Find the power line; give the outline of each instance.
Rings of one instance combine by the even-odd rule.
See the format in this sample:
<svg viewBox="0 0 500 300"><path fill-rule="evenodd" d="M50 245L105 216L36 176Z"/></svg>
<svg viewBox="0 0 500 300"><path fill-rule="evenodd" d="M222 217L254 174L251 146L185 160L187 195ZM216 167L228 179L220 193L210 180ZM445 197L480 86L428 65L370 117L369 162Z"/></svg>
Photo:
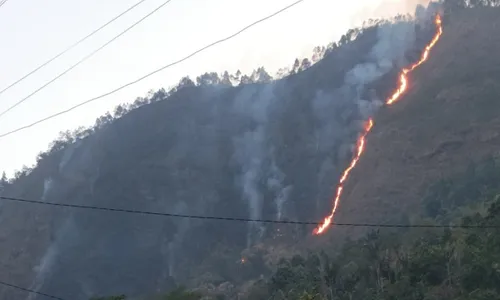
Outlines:
<svg viewBox="0 0 500 300"><path fill-rule="evenodd" d="M0 95L20 82L39 70L59 57L72 49L101 30L103 29L116 20L142 3L147 0L141 0L130 7L118 15L113 18L109 21L93 31L70 46L58 54L37 67L33 70L0 91ZM0 7L6 2L9 0L6 0L2 3L0 3Z"/></svg>
<svg viewBox="0 0 500 300"><path fill-rule="evenodd" d="M114 41L134 27L150 16L152 15L167 4L173 0L167 0L159 6L149 13L130 26L119 34L92 52L88 55L84 57L75 64L58 75L40 87L24 98L17 102L1 113L0 114L0 118L5 114L25 101L49 85L67 73L80 64L88 59Z"/></svg>
<svg viewBox="0 0 500 300"><path fill-rule="evenodd" d="M179 218L212 220L245 222L268 223L304 225L319 225L323 222L303 221L278 220L266 219L254 219L230 217L222 217L210 216L192 215L178 214L138 210L103 207L84 205L58 203L54 202L31 200L11 197L0 196L0 199L15 202L63 207L106 211L126 213ZM438 228L471 229L475 228L488 229L500 229L500 226L470 225L445 225L423 224L385 224L363 223L331 223L335 226L356 227L368 227L391 228Z"/></svg>
<svg viewBox="0 0 500 300"><path fill-rule="evenodd" d="M39 292L26 288L21 287L16 285L7 283L2 281L0 281L0 285L2 285L13 288L36 294L47 297L47 298L59 300L65 300L65 299L55 296Z"/></svg>
<svg viewBox="0 0 500 300"><path fill-rule="evenodd" d="M1 7L9 0L4 0L0 2L0 7Z"/></svg>
<svg viewBox="0 0 500 300"><path fill-rule="evenodd" d="M275 16L306 0L299 0L271 14L248 25L236 32L228 36L203 47L188 55L183 58L166 65L151 72L135 80L125 84L113 90L82 102L74 106L39 120L32 123L2 134L0 134L0 138L4 137L23 130L32 127L48 120L69 112L82 106L105 97L115 93L127 87L137 83L157 73L182 62L207 49L231 39L237 36L250 28Z"/></svg>

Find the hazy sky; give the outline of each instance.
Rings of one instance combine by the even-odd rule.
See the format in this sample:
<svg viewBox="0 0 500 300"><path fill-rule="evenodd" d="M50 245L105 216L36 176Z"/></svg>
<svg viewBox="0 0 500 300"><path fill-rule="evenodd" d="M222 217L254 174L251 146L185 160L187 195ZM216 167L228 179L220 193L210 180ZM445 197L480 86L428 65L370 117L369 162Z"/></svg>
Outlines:
<svg viewBox="0 0 500 300"><path fill-rule="evenodd" d="M115 94L31 128L0 139L0 171L5 170L9 176L23 165L33 166L37 154L48 147L49 143L57 137L60 131L93 124L96 118L120 103L130 102L139 96L145 96L150 89L168 88L176 84L182 76L189 75L193 78L207 71L219 72L227 70L231 73L239 69L245 74L260 66L265 66L271 73L281 67L290 66L295 58L308 56L314 46L325 45L336 39L349 28L367 18L413 11L418 0L307 0L287 11L256 26L228 42L216 46L194 57ZM34 121L108 91L182 57L255 21L295 1L293 0L173 0L157 12L82 64L7 114L0 118L0 134ZM139 0L46 0L42 1L12 0L0 8L0 90L13 82L126 9ZM0 96L0 111L4 110L30 93L123 30L161 4L165 0L148 0L94 36Z"/></svg>

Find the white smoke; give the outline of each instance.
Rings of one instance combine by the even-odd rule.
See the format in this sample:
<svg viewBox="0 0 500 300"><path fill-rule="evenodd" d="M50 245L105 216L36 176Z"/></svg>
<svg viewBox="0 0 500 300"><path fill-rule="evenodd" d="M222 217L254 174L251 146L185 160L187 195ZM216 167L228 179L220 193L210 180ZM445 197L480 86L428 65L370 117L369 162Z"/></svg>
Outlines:
<svg viewBox="0 0 500 300"><path fill-rule="evenodd" d="M235 160L240 164L242 171L241 180L241 184L243 192L243 197L247 203L250 219L259 219L262 217L263 203L263 196L259 189L259 184L263 174L263 163L266 159L268 155L267 146L267 128L269 120L270 108L276 98L274 94L275 84L271 83L264 86L244 86L234 101L234 110L244 118L249 118L252 124L253 129L247 131L234 139L235 152L234 155ZM247 246L261 238L264 232L264 225L249 221L247 235Z"/></svg>
<svg viewBox="0 0 500 300"><path fill-rule="evenodd" d="M333 162L331 158L327 157L321 164L318 176L318 191L321 191L321 187L327 186L331 186L331 179L334 175L333 172L335 168L335 164ZM318 213L323 212L319 210L322 209L321 202L322 204L321 200L324 200L319 196L323 196L321 192L319 192L316 201L316 210Z"/></svg>
<svg viewBox="0 0 500 300"><path fill-rule="evenodd" d="M338 131L339 126L338 121L331 117L335 110L346 103L355 103L357 110L363 120L367 119L371 116L383 105L382 101L374 96L370 99L363 99L362 95L365 91L367 85L372 83L381 78L396 67L400 68L408 64L405 56L408 51L414 47L416 37L415 32L415 22L406 20L398 20L393 22L387 22L380 24L377 28L377 41L370 51L366 58L366 62L356 65L346 73L343 86L332 93L326 93L318 90L316 97L313 102L316 114L319 119L323 123L320 127L319 137L323 141L326 134L328 136L331 144L335 138L335 133L341 137L344 133ZM354 126L358 127L358 123Z"/></svg>
<svg viewBox="0 0 500 300"><path fill-rule="evenodd" d="M30 289L35 291L39 291L43 284L47 273L52 267L54 264L54 260L58 253L58 248L54 242L49 247L40 261L39 265L34 268L35 273L36 271L36 276L30 288ZM36 299L36 294L30 293L27 298L27 300L31 300Z"/></svg>
<svg viewBox="0 0 500 300"><path fill-rule="evenodd" d="M174 277L175 275L175 253L174 244L175 243L171 242L169 243L168 244L168 270L169 276Z"/></svg>
<svg viewBox="0 0 500 300"><path fill-rule="evenodd" d="M65 221L57 232L55 241L50 244L50 245L41 259L39 264L33 269L36 273L35 278L32 283L30 289L39 292L47 278L50 277L53 268L57 262L57 258L60 252L61 241L71 232L76 232L76 227L73 221L73 217L71 216L65 219ZM32 293L27 297L27 300L31 300L36 299L36 294Z"/></svg>
<svg viewBox="0 0 500 300"><path fill-rule="evenodd" d="M289 196L293 189L294 188L290 185L279 190L279 192L276 197L275 201L277 208L277 218L278 220L282 220L283 216L285 215L284 206L289 197Z"/></svg>
<svg viewBox="0 0 500 300"><path fill-rule="evenodd" d="M342 94L342 90L339 90L332 93L317 91L314 99L313 100L313 110L318 122L315 132L316 146L315 144L316 154L327 153L336 145L342 141L345 137L349 135L349 130L343 123L346 116L339 112L352 110L352 99L348 99Z"/></svg>
<svg viewBox="0 0 500 300"><path fill-rule="evenodd" d="M267 184L269 189L275 193L275 202L277 214L277 219L280 220L282 219L285 213L284 206L290 194L292 189L291 185L283 187L283 183L285 178L285 174L280 170L275 161L273 156L272 157Z"/></svg>
<svg viewBox="0 0 500 300"><path fill-rule="evenodd" d="M190 220L187 218L183 218L179 220L178 228L176 233L172 240L168 244L168 266L169 276L170 276L175 278L177 265L176 263L177 251L181 246L184 236L190 225ZM177 203L173 213L180 214L188 214L188 205L183 201Z"/></svg>
<svg viewBox="0 0 500 300"><path fill-rule="evenodd" d="M242 168L243 173L241 177L241 181L243 196L247 203L250 219L257 219L261 218L262 214L263 195L261 193L258 186L262 171L262 164L264 157L264 140L265 130L263 126L259 125L254 131L246 132L240 137L234 140L237 150L237 156ZM258 231L258 235L261 236L264 230L263 226L257 223L252 222L248 223L247 242L247 246L251 245L253 241L254 230Z"/></svg>
<svg viewBox="0 0 500 300"><path fill-rule="evenodd" d="M416 6L415 13L415 17L416 21L421 27L426 28L429 26L433 26L433 20L435 16L442 8L442 3L439 1L432 1L428 3L427 7L421 4Z"/></svg>
<svg viewBox="0 0 500 300"><path fill-rule="evenodd" d="M325 156L319 175L319 188L331 185L322 181L331 176L333 171L338 172L335 168L335 164L328 152L335 148L337 152L337 159L344 161L347 156L351 156L355 146L351 141L346 144L346 138L355 136L362 130L364 121L371 117L385 103L373 93L365 97L368 85L373 83L396 68L402 68L409 63L405 57L409 50L414 49L416 38L415 21L406 19L399 19L395 21L381 23L377 28L377 40L369 52L364 62L356 65L347 72L342 86L332 92L318 91L312 104L318 123L315 134L317 139L316 151ZM321 207L318 199L317 208ZM331 195L331 188L327 193ZM323 195L322 191L319 195Z"/></svg>
<svg viewBox="0 0 500 300"><path fill-rule="evenodd" d="M44 187L41 199L43 201L47 200L46 199L48 194L49 194L53 187L54 182L52 178L48 178L44 180Z"/></svg>
<svg viewBox="0 0 500 300"><path fill-rule="evenodd" d="M90 187L90 195L93 196L94 194L95 184L97 181L100 175L100 166L97 166L96 170L90 177L89 183Z"/></svg>
<svg viewBox="0 0 500 300"><path fill-rule="evenodd" d="M82 141L81 140L77 140L77 141L69 145L67 149L65 150L63 155L59 164L59 172L62 172L68 163L71 159L75 151L82 145Z"/></svg>
<svg viewBox="0 0 500 300"><path fill-rule="evenodd" d="M48 272L54 264L54 260L58 252L59 248L54 241L48 248L45 252L39 263L34 269L36 273L35 279L33 281L30 288L33 290L38 291L42 286L44 282L45 277ZM54 183L53 179L50 177L44 180L44 187L41 199L43 201L45 201L52 190ZM29 294L26 300L31 300L35 299L35 294Z"/></svg>
<svg viewBox="0 0 500 300"><path fill-rule="evenodd" d="M361 116L364 120L368 119L371 115L381 107L383 106L383 102L377 99L370 101L360 99L360 100L357 101L359 112Z"/></svg>
<svg viewBox="0 0 500 300"><path fill-rule="evenodd" d="M365 89L366 85L371 83L385 75L395 67L400 68L408 64L405 56L408 51L413 48L416 39L415 32L415 23L410 21L401 20L394 22L387 22L379 25L377 29L377 41L371 50L368 56L368 62L357 65L348 72L345 77L345 88L356 91L355 99L353 99L357 104L362 117L366 119L379 109L383 104L379 99L370 99L368 100L362 99L361 94Z"/></svg>

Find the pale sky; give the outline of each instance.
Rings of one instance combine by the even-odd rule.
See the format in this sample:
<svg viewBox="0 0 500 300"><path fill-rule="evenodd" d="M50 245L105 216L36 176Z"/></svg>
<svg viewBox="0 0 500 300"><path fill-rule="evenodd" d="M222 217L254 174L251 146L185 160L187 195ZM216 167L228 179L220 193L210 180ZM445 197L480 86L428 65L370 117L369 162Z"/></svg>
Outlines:
<svg viewBox="0 0 500 300"><path fill-rule="evenodd" d="M307 0L285 12L250 29L232 40L216 46L180 64L156 74L137 84L64 115L25 130L0 139L0 171L5 170L9 176L24 165L32 166L38 153L47 149L49 143L57 137L60 131L94 124L96 118L120 104L133 101L139 96L145 96L150 89L168 88L176 84L182 76L189 75L193 78L207 71L221 72L227 70L233 74L238 68L245 74L263 65L272 75L280 67L291 66L294 59L309 56L313 47L336 41L346 30L370 17L387 16L400 12L413 12L418 0ZM17 128L106 92L180 58L210 43L233 33L245 26L295 1L293 0L172 0L171 2L92 57L11 111L0 118L0 134ZM139 0L46 0L42 1L10 0L0 10L0 90L7 86L129 7ZM161 4L165 0L148 0L95 35L0 96L0 112L26 96Z"/></svg>

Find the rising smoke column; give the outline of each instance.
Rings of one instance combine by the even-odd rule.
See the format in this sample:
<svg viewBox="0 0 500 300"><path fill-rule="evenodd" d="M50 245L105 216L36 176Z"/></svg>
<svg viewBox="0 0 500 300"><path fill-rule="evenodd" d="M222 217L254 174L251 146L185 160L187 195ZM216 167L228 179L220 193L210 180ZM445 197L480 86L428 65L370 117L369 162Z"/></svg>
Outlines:
<svg viewBox="0 0 500 300"><path fill-rule="evenodd" d="M45 201L47 197L51 191L53 187L53 184L54 182L52 178L48 178L44 180L44 187L41 199L43 201Z"/></svg>
<svg viewBox="0 0 500 300"><path fill-rule="evenodd" d="M59 252L59 248L56 241L53 241L50 245L40 260L38 265L35 268L36 274L34 279L30 287L30 289L35 291L39 291L43 285L47 276L50 272L54 264L54 260ZM42 201L46 201L48 197L53 189L54 185L54 179L50 178L45 179L41 199ZM30 293L26 299L31 300L36 299L36 294Z"/></svg>
<svg viewBox="0 0 500 300"><path fill-rule="evenodd" d="M79 229L75 223L74 212L70 210L69 214L63 213L63 216L52 215L51 242L45 251L36 268L36 274L30 288L36 291L40 291L47 284L53 281L53 277L60 262L61 257L78 239ZM57 181L50 177L45 179L41 199L43 201L57 199L62 192L69 187L85 179L87 174L86 170L91 164L93 158L88 148L84 149L83 156L80 150L83 145L83 140L77 140L65 149L58 166ZM41 298L34 294L30 294L27 299L30 300ZM59 218L62 218L62 222L58 223Z"/></svg>
<svg viewBox="0 0 500 300"><path fill-rule="evenodd" d="M247 132L236 141L240 151L238 153L242 156L239 156L242 168L241 182L243 197L248 204L249 219L260 219L262 215L263 197L259 189L259 179L261 175L262 164L264 157L264 137L265 131L262 125L260 125L253 131ZM257 230L258 237L262 235L264 230L263 226L257 223L249 222L248 224L247 239L247 246L250 246L254 240L253 236Z"/></svg>
<svg viewBox="0 0 500 300"><path fill-rule="evenodd" d="M317 235L323 233L329 226L332 222L335 213L337 209L344 186L344 184L348 177L351 171L356 165L365 149L366 137L373 127L374 123L373 119L371 117L366 124L363 132L357 142L356 153L348 168L344 171L338 184L333 204L333 208L331 214L324 219L323 223L314 229L313 233ZM399 86L393 94L386 100L386 104L389 105L393 104L401 99L402 94L407 90L408 74L426 61L429 55L430 51L436 44L443 33L440 14L437 14L435 18L435 23L437 31L434 37L431 41L425 48L419 61L403 69L400 74L399 79Z"/></svg>
<svg viewBox="0 0 500 300"><path fill-rule="evenodd" d="M268 160L269 156L269 152L267 147L268 133L268 125L270 118L270 108L276 99L275 94L276 82L264 85L252 85L243 87L234 101L234 111L244 119L248 119L251 127L233 140L235 151L234 158L240 166L242 171L239 184L242 189L243 198L247 203L249 215L249 219L261 219L263 207L263 196L259 189L261 179L264 174L264 162ZM261 238L264 232L264 227L260 224L253 222L249 222L247 233L247 246L251 246L252 243Z"/></svg>
<svg viewBox="0 0 500 300"><path fill-rule="evenodd" d="M64 152L60 162L59 165L59 170L60 174L64 169L71 160L75 151L82 145L82 140L79 139L73 143L72 142Z"/></svg>
<svg viewBox="0 0 500 300"><path fill-rule="evenodd" d="M281 220L285 213L284 205L288 199L293 187L290 185L284 187L285 174L283 173L277 165L274 156L274 151L271 151L271 162L267 184L269 189L274 192L275 196L274 200L276 207L276 216L277 220Z"/></svg>
<svg viewBox="0 0 500 300"><path fill-rule="evenodd" d="M181 247L184 236L188 229L189 229L190 221L188 218L184 218L178 221L178 227L177 231L174 236L168 244L168 274L172 277L176 278L176 267L177 269L176 259L178 251ZM177 203L174 212L178 214L187 214L188 209L188 205L184 201Z"/></svg>
<svg viewBox="0 0 500 300"><path fill-rule="evenodd" d="M314 133L315 139L315 157L323 159L319 166L318 181L318 193L316 203L316 214L323 214L325 207L320 200L331 193L330 189L325 189L331 177L339 172L337 162L350 158L355 149L351 138L364 129L365 123L383 104L374 92L370 93L365 93L368 85L376 81L398 66L403 66L407 64L405 56L409 49L413 49L416 38L414 23L408 17L378 23L377 27L368 28L362 35L374 40L374 44L365 56L362 63L356 65L346 72L343 84L338 88L332 91L317 90L312 103L316 124Z"/></svg>

